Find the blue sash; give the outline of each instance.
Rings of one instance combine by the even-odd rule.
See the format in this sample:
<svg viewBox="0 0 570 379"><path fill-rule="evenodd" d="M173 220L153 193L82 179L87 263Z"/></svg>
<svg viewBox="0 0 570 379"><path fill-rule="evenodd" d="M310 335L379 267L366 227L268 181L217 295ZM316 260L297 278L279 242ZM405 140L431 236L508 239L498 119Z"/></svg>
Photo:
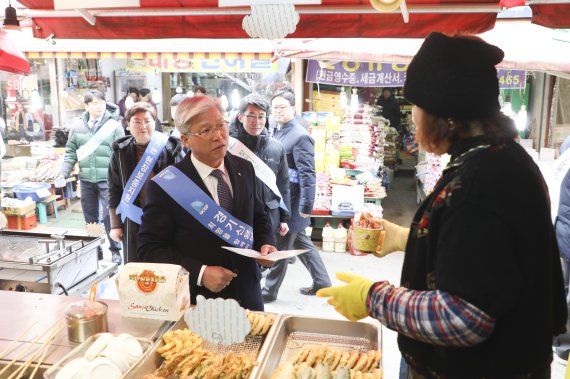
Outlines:
<svg viewBox="0 0 570 379"><path fill-rule="evenodd" d="M159 132L155 131L144 153L128 180L123 192L119 206L116 209L116 213L121 215L121 219L124 224L127 217L134 222L140 225L143 212L141 208L133 204L144 184L147 180L158 160L158 158L168 140L167 136Z"/></svg>
<svg viewBox="0 0 570 379"><path fill-rule="evenodd" d="M168 166L152 179L173 199L207 229L223 241L236 247L250 249L253 245L253 228L235 217L215 203L215 201L182 172L174 166Z"/></svg>

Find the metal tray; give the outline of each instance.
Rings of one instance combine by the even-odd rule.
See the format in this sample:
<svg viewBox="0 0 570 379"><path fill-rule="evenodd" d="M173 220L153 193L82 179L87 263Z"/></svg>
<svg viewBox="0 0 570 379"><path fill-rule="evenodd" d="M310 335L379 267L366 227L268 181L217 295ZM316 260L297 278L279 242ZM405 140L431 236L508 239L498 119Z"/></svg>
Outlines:
<svg viewBox="0 0 570 379"><path fill-rule="evenodd" d="M275 321L265 336L246 336L244 342L230 345L221 345L208 342L204 340L202 347L205 349L218 354L222 354L230 352L237 353L247 353L254 354L258 357L256 363L249 378L256 378L264 352L267 351L266 347L267 341L271 341L277 325L279 322L279 315L273 314L275 317ZM125 379L139 379L145 375L153 373L156 369L160 367L163 361L162 357L156 352L165 344L161 337L143 356L140 361L133 366L124 376ZM188 327L182 316L170 329L165 332L172 330L182 329ZM267 312L254 312L267 314Z"/></svg>
<svg viewBox="0 0 570 379"><path fill-rule="evenodd" d="M355 349L364 352L370 350L381 350L381 335L380 326L365 322L356 322L289 315L282 315L274 332L271 343L268 347L256 378L263 379L268 379L281 363L286 362L305 346L325 344L344 350L350 350Z"/></svg>
<svg viewBox="0 0 570 379"><path fill-rule="evenodd" d="M46 371L44 373L44 379L55 379L58 373L61 369L64 366L70 361L77 358L83 357L88 348L96 341L100 334L97 334L90 337L74 349L68 354L55 364ZM123 375L122 378L127 378L127 376L138 363L143 360L150 346L152 345L152 341L144 338L135 337L139 342L143 349L143 355L134 363L131 366Z"/></svg>

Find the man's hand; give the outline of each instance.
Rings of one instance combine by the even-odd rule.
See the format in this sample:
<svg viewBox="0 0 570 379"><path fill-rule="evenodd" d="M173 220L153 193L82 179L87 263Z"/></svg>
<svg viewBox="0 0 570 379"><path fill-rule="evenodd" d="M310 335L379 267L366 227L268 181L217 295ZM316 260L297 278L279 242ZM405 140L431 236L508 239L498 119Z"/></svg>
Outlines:
<svg viewBox="0 0 570 379"><path fill-rule="evenodd" d="M279 233L281 236L285 236L289 230L288 224L284 222L282 222L281 224L280 222Z"/></svg>
<svg viewBox="0 0 570 379"><path fill-rule="evenodd" d="M373 283L371 280L350 273L338 272L335 277L348 284L347 285L323 288L317 291L316 295L319 297L330 297L327 302L335 308L335 310L351 321L357 321L368 316L366 305L366 301L369 290Z"/></svg>
<svg viewBox="0 0 570 379"><path fill-rule="evenodd" d="M299 212L299 213L302 218L306 218L310 217L310 214L302 213L304 212Z"/></svg>
<svg viewBox="0 0 570 379"><path fill-rule="evenodd" d="M117 242L121 242L123 237L123 229L121 228L114 228L110 230L109 234L110 238Z"/></svg>
<svg viewBox="0 0 570 379"><path fill-rule="evenodd" d="M237 277L237 274L223 267L219 266L207 266L203 273L202 280L202 285L212 292L217 293L221 291L229 285L233 278Z"/></svg>
<svg viewBox="0 0 570 379"><path fill-rule="evenodd" d="M271 253L278 251L275 247L271 245L266 244L261 247L260 252L262 256L266 256ZM260 258L256 258L258 259L255 259L258 264L265 267L271 267L273 266L275 262L271 260L267 260Z"/></svg>
<svg viewBox="0 0 570 379"><path fill-rule="evenodd" d="M396 224L383 219L382 222L382 226L385 234L382 246L380 250L376 252L376 256L382 257L395 251L404 251L406 246L407 241L410 229L402 227Z"/></svg>

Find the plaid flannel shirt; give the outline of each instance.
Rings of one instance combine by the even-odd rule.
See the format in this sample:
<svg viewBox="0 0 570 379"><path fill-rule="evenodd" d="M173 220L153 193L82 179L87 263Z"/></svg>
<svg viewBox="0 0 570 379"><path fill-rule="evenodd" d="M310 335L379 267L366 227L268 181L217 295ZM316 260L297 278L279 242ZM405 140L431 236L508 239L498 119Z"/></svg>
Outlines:
<svg viewBox="0 0 570 379"><path fill-rule="evenodd" d="M495 319L473 305L458 297L442 291L422 291L412 290L402 287L396 288L385 281L373 283L367 297L367 307L369 315L378 320L387 327L411 338L427 343L440 346L452 346L463 347L475 345L487 339L493 331L495 324Z"/></svg>

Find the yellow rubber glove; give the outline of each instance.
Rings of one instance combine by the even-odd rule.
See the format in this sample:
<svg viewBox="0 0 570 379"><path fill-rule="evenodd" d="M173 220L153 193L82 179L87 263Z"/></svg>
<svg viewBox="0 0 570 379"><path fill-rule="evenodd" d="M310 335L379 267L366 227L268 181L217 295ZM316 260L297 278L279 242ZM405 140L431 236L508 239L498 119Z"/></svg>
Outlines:
<svg viewBox="0 0 570 379"><path fill-rule="evenodd" d="M331 305L334 306L335 310L351 321L357 321L368 316L366 305L366 301L369 290L373 283L371 280L350 273L338 272L335 277L348 284L347 285L323 288L317 291L316 295L320 297L330 297L327 302Z"/></svg>
<svg viewBox="0 0 570 379"><path fill-rule="evenodd" d="M404 251L407 241L410 229L408 228L402 227L396 224L383 219L382 224L383 229L385 232L383 242L379 250L377 250L375 255L382 257L395 251Z"/></svg>

